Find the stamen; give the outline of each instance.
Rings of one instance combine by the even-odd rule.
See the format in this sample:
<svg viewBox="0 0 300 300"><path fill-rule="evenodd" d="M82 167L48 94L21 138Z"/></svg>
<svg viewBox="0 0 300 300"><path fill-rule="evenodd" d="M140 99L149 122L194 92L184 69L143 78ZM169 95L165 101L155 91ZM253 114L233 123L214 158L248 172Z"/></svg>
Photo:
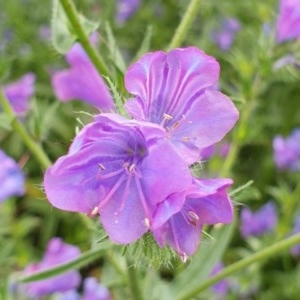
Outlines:
<svg viewBox="0 0 300 300"><path fill-rule="evenodd" d="M163 115L163 119L160 125L164 127L165 123L165 121L167 121L168 119L168 121L173 119L174 118L170 115L165 113Z"/></svg>
<svg viewBox="0 0 300 300"><path fill-rule="evenodd" d="M199 219L198 215L194 212L190 210L189 209L188 214L190 217L189 219L190 223L191 224L195 226L196 226Z"/></svg>
<svg viewBox="0 0 300 300"><path fill-rule="evenodd" d="M184 252L180 254L181 261L184 263L186 263L188 257L185 252Z"/></svg>
<svg viewBox="0 0 300 300"><path fill-rule="evenodd" d="M106 169L103 164L99 163L98 165L101 170L105 170Z"/></svg>
<svg viewBox="0 0 300 300"><path fill-rule="evenodd" d="M113 187L112 188L100 203L98 206L99 210L100 211L102 207L106 204L117 191L120 187L124 180L125 180L129 177L127 176L120 176L120 177Z"/></svg>
<svg viewBox="0 0 300 300"><path fill-rule="evenodd" d="M175 129L181 124L179 123L181 122L177 121L173 124L172 128L173 126L173 129Z"/></svg>
<svg viewBox="0 0 300 300"><path fill-rule="evenodd" d="M126 203L127 198L130 191L130 185L132 177L130 175L127 179L124 191L121 199L120 204L117 211L115 212L114 213L115 216L118 217L120 213L124 210Z"/></svg>
<svg viewBox="0 0 300 300"><path fill-rule="evenodd" d="M144 223L148 229L149 227L150 229L150 220L147 218L144 219Z"/></svg>
<svg viewBox="0 0 300 300"><path fill-rule="evenodd" d="M96 216L99 212L99 207L94 207L87 215L88 217L92 217Z"/></svg>
<svg viewBox="0 0 300 300"><path fill-rule="evenodd" d="M191 141L190 140L190 138L188 137L182 137L182 141L187 142Z"/></svg>

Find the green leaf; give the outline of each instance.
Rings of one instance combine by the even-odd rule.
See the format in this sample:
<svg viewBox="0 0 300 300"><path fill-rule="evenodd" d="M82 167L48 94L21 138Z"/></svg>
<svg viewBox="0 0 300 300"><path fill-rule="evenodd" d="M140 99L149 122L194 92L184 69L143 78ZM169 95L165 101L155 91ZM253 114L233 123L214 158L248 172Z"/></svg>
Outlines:
<svg viewBox="0 0 300 300"><path fill-rule="evenodd" d="M134 61L138 60L142 55L149 51L150 47L151 40L153 33L153 27L152 25L148 25L147 27L145 36L138 51L137 52L136 57L135 55Z"/></svg>
<svg viewBox="0 0 300 300"><path fill-rule="evenodd" d="M118 49L116 40L114 36L111 28L108 22L106 22L105 25L106 32L107 38L108 48L110 52L111 57L110 58L111 60L122 73L124 73L126 69L126 64L123 58L119 49Z"/></svg>
<svg viewBox="0 0 300 300"><path fill-rule="evenodd" d="M54 47L59 53L63 54L67 53L77 38L76 32L72 28L66 15L59 1L60 0L53 0L52 13L51 26L52 42ZM81 23L87 35L90 35L91 33L96 31L99 26L98 22L91 21L87 19L82 15L80 13L79 18Z"/></svg>
<svg viewBox="0 0 300 300"><path fill-rule="evenodd" d="M11 123L13 120L13 118L2 112L0 114L0 128L1 128L8 131L12 130Z"/></svg>
<svg viewBox="0 0 300 300"><path fill-rule="evenodd" d="M213 238L213 240L208 241L204 244L200 245L200 250L196 256L192 260L189 266L180 273L175 279L173 285L174 295L177 295L176 299L184 299L186 294L193 290L204 280L208 277L216 263L220 260L223 254L227 247L232 235L234 227L234 221L232 224L223 226L220 228L214 228L210 234Z"/></svg>
<svg viewBox="0 0 300 300"><path fill-rule="evenodd" d="M90 250L82 254L77 258L66 263L58 265L53 268L50 268L46 270L29 275L20 277L18 281L23 283L42 280L47 278L52 277L71 270L78 269L89 264L97 259L102 256L104 251L112 247L112 245L110 241L107 240L102 242L97 248Z"/></svg>
<svg viewBox="0 0 300 300"><path fill-rule="evenodd" d="M60 0L53 0L52 12L51 27L52 42L54 47L59 53L64 54L70 49L76 39L76 36L71 33L70 26L69 22L59 1Z"/></svg>

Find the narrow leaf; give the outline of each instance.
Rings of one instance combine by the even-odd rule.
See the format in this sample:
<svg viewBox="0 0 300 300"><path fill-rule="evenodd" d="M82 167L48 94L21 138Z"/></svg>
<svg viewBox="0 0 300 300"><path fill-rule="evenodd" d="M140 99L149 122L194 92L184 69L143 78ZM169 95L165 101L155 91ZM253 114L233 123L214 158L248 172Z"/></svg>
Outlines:
<svg viewBox="0 0 300 300"><path fill-rule="evenodd" d="M116 40L114 36L111 28L108 22L106 22L105 25L106 32L108 45L108 50L109 48L111 56L110 58L111 60L122 73L124 73L126 69L126 64L123 58L119 49L118 49Z"/></svg>
<svg viewBox="0 0 300 300"><path fill-rule="evenodd" d="M176 277L173 284L174 294L177 295L177 299L183 298L185 294L189 293L190 290L199 285L199 283L209 277L209 275L215 265L221 258L230 240L235 226L234 227L234 221L232 224L223 226L220 228L216 228L209 234L215 238L205 245L200 246L200 250L198 254L192 260L189 266Z"/></svg>

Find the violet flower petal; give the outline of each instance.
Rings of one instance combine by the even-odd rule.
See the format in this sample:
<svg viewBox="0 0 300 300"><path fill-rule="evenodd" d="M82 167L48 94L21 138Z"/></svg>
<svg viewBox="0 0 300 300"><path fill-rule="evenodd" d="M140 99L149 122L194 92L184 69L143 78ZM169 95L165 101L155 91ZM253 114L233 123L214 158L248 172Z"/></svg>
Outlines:
<svg viewBox="0 0 300 300"><path fill-rule="evenodd" d="M80 44L75 44L67 54L66 58L70 65L70 69L55 72L52 77L52 83L55 93L59 100L66 101L77 99L84 101L94 106L103 112L115 111L115 106L110 93L104 81L82 48Z"/></svg>
<svg viewBox="0 0 300 300"><path fill-rule="evenodd" d="M156 239L160 245L167 244L176 250L182 258L189 256L195 253L199 244L202 227L205 224L230 223L233 218L233 211L231 202L226 190L232 183L232 180L228 179L215 179L203 180L195 179L187 193L185 202L181 210L173 215L165 224L155 223L154 224L160 227L152 228Z"/></svg>
<svg viewBox="0 0 300 300"><path fill-rule="evenodd" d="M33 96L35 89L34 84L36 79L34 74L32 73L28 73L18 80L7 85L5 85L3 90L5 95L11 104L14 111L18 116L23 115L29 110L29 101L32 96Z"/></svg>
<svg viewBox="0 0 300 300"><path fill-rule="evenodd" d="M20 196L24 194L25 190L25 182L24 176L16 162L11 158L5 154L1 149L0 151L0 166L1 164L0 173L0 202L5 200L12 196Z"/></svg>
<svg viewBox="0 0 300 300"><path fill-rule="evenodd" d="M183 191L190 185L191 179L190 173L187 165L179 156L167 139L165 131L159 126L155 124L130 120L114 114L103 114L95 117L95 122L85 127L75 139L68 155L62 157L50 168L46 171L44 183L46 194L52 205L61 209L72 211L77 211L92 214L100 213L100 219L111 240L117 243L129 243L137 239L149 229L156 206L167 198L170 194Z"/></svg>
<svg viewBox="0 0 300 300"><path fill-rule="evenodd" d="M219 64L214 58L194 47L182 49L175 49L167 53L160 51L147 54L129 68L125 76L125 88L136 97L128 100L125 105L128 112L137 120L146 120L164 126L177 150L189 164L199 159L200 149L207 147L219 141L234 125L238 118L238 112L229 98L219 92L210 90L217 82L219 77Z"/></svg>
<svg viewBox="0 0 300 300"><path fill-rule="evenodd" d="M277 21L276 26L276 38L278 43L297 38L300 38L300 4L299 0L279 0L279 12Z"/></svg>

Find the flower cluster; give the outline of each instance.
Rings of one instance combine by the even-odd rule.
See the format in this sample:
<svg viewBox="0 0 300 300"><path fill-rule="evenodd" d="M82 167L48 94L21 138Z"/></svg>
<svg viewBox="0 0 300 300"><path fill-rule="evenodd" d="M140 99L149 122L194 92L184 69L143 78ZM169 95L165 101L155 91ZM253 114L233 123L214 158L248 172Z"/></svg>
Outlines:
<svg viewBox="0 0 300 300"><path fill-rule="evenodd" d="M12 196L20 196L24 194L25 190L24 176L16 162L11 158L5 154L1 149L0 152L0 166L1 164L0 173L0 202L5 200Z"/></svg>
<svg viewBox="0 0 300 300"><path fill-rule="evenodd" d="M85 213L91 216L100 215L100 221L112 241L121 244L127 244L135 241L148 231L152 232L160 246L167 244L176 250L183 260L188 256L194 254L197 249L203 224L229 223L232 219L232 205L226 190L233 182L229 179L200 179L192 176L189 167L200 159L201 150L218 142L234 125L238 118L238 112L229 98L211 88L217 83L219 76L219 65L216 60L195 47L175 49L167 53L160 51L147 54L129 68L125 75L125 86L128 92L134 96L125 103L126 110L134 119L127 119L115 113L105 113L95 116L94 121L83 128L73 141L68 154L58 159L55 164L46 171L44 182L46 194L52 205L60 209Z"/></svg>
<svg viewBox="0 0 300 300"><path fill-rule="evenodd" d="M296 129L295 128L289 137L285 138L281 136L276 136L273 141L274 160L277 167L282 170L287 169L293 171L300 171L300 129Z"/></svg>

